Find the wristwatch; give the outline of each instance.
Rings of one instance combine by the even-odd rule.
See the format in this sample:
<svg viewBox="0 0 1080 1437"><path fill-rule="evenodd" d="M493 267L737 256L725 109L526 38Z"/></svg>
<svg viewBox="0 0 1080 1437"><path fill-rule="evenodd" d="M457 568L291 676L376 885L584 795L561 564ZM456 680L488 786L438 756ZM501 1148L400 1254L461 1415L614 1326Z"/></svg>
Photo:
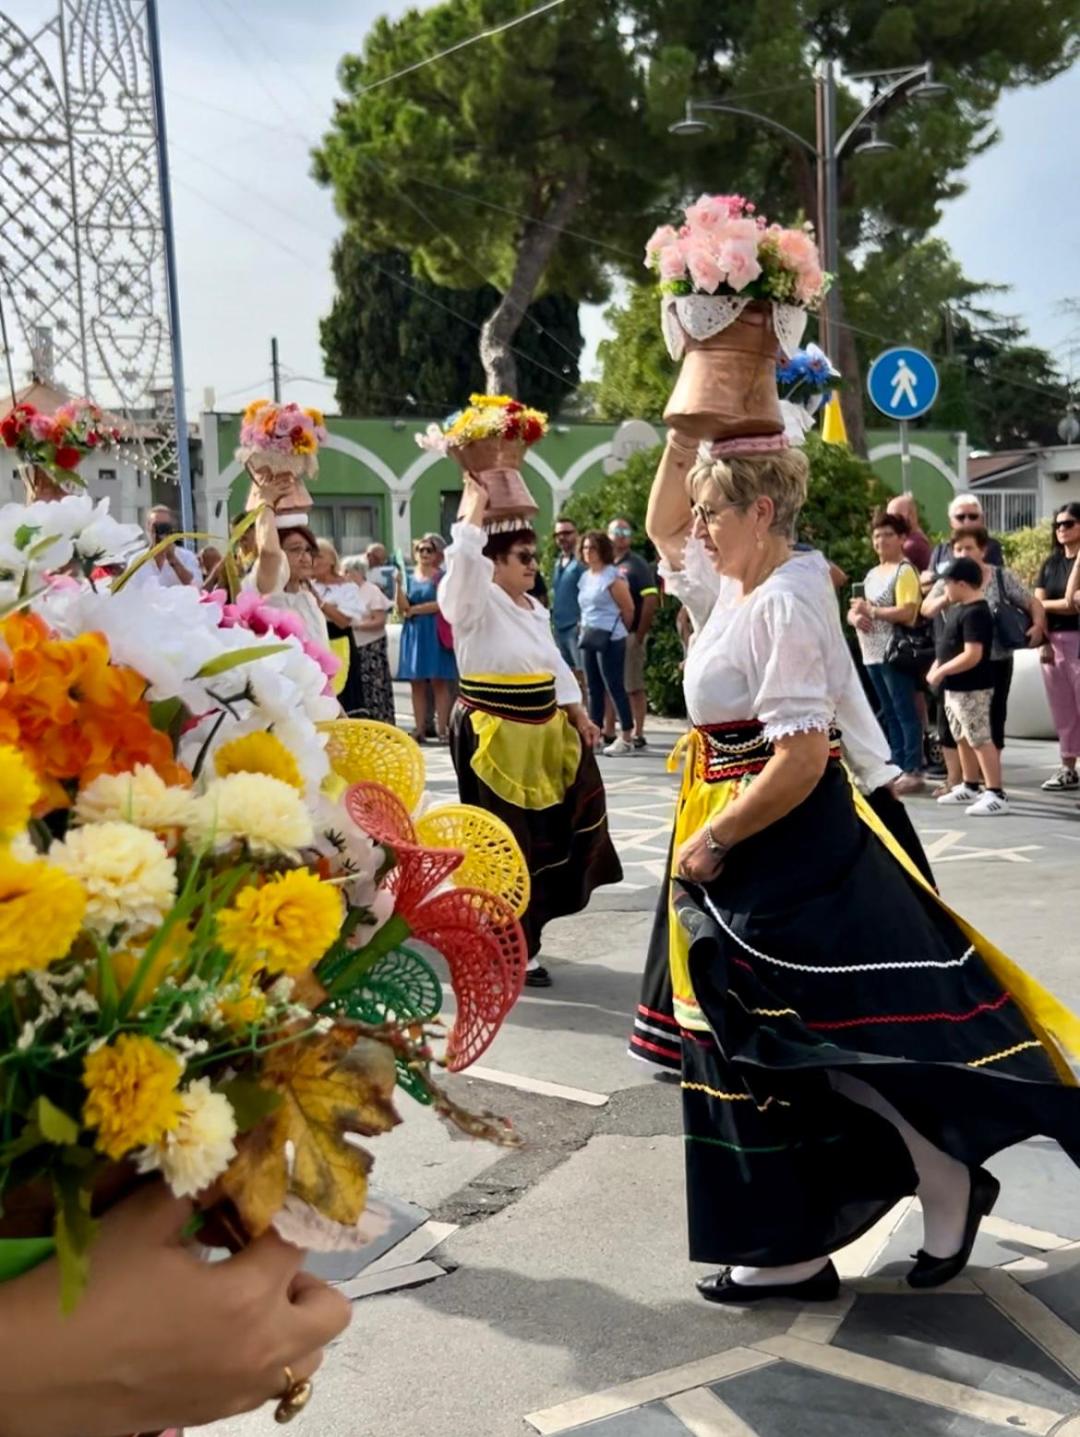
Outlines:
<svg viewBox="0 0 1080 1437"><path fill-rule="evenodd" d="M724 844L716 839L712 831L711 820L707 820L704 829L706 847L710 854L722 860L730 850L731 845Z"/></svg>

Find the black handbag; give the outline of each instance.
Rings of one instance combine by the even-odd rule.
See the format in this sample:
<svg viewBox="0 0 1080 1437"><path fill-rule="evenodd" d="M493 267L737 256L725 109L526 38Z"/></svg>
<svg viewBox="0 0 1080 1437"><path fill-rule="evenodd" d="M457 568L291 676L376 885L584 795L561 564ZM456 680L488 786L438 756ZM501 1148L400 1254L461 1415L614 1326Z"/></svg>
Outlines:
<svg viewBox="0 0 1080 1437"><path fill-rule="evenodd" d="M583 651L601 653L605 652L613 640L614 632L621 620L619 615L609 631L595 626L585 627L580 634L579 645Z"/></svg>
<svg viewBox="0 0 1080 1437"><path fill-rule="evenodd" d="M926 621L910 627L894 625L885 651L884 662L900 672L916 677L924 677L935 658L935 644L931 625Z"/></svg>
<svg viewBox="0 0 1080 1437"><path fill-rule="evenodd" d="M993 614L995 641L999 647L1011 652L1028 647L1028 630L1031 622L1027 613L1009 600L1006 595L1001 568L995 568L995 581L997 585L1000 602Z"/></svg>

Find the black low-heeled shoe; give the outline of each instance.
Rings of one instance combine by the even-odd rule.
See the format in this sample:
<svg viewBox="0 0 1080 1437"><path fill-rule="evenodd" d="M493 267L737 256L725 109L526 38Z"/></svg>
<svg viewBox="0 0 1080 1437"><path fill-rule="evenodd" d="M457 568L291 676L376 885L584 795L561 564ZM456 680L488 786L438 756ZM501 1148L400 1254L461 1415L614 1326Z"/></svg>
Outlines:
<svg viewBox="0 0 1080 1437"><path fill-rule="evenodd" d="M917 1289L932 1289L947 1283L961 1273L969 1262L982 1220L992 1212L1000 1193L1000 1182L985 1169L980 1168L972 1172L970 1196L962 1246L952 1257L940 1258L921 1250L915 1254L915 1265L906 1276L907 1285Z"/></svg>
<svg viewBox="0 0 1080 1437"><path fill-rule="evenodd" d="M709 1302L724 1304L743 1305L766 1300L783 1298L806 1302L818 1302L831 1301L838 1296L840 1288L839 1275L830 1260L820 1271L802 1282L787 1284L765 1285L740 1285L732 1279L730 1267L697 1281L697 1291Z"/></svg>

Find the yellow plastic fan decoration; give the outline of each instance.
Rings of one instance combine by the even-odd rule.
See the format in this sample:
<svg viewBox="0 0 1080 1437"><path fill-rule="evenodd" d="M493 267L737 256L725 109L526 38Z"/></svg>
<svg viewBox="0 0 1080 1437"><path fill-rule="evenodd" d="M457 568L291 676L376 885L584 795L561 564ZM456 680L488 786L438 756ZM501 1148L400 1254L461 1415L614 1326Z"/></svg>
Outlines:
<svg viewBox="0 0 1080 1437"><path fill-rule="evenodd" d="M426 775L423 756L418 745L400 729L374 720L340 719L321 724L320 729L328 734L327 753L334 773L343 783L376 782L392 790L410 813L415 811L423 793Z"/></svg>
<svg viewBox="0 0 1080 1437"><path fill-rule="evenodd" d="M517 918L524 914L530 901L530 878L519 846L511 830L502 820L482 809L462 804L447 804L431 809L414 821L418 842L429 847L459 849L465 852L464 862L449 877L454 886L478 889L498 895L512 907Z"/></svg>

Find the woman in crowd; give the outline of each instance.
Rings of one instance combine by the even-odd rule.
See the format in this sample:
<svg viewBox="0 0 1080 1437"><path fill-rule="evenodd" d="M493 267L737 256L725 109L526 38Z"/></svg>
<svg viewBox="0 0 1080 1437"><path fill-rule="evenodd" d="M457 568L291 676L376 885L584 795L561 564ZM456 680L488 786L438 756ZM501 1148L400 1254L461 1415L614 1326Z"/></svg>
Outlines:
<svg viewBox="0 0 1080 1437"><path fill-rule="evenodd" d="M396 721L391 673L389 663L387 633L387 615L393 606L382 589L368 578L368 564L362 555L344 557L341 566L342 574L358 589L362 610L361 616L353 622L354 657L361 695L361 706L364 716L393 725Z"/></svg>
<svg viewBox="0 0 1080 1437"><path fill-rule="evenodd" d="M581 615L580 646L584 659L590 719L603 730L605 692L610 695L622 733L602 751L611 757L633 754L633 716L624 678L627 636L633 623L634 607L629 585L614 566L614 552L611 539L604 532L592 531L582 537L578 554L586 568L579 581L579 604Z"/></svg>
<svg viewBox="0 0 1080 1437"><path fill-rule="evenodd" d="M330 649L328 628L321 601L313 587L314 565L318 550L318 542L313 532L302 522L290 522L282 528L271 507L272 493L266 492L267 504L255 520L256 558L244 582L245 587L255 589L271 606L290 611L300 619L307 639L325 649Z"/></svg>
<svg viewBox="0 0 1080 1437"><path fill-rule="evenodd" d="M322 1363L322 1349L349 1324L349 1302L322 1281L300 1270L304 1254L269 1231L238 1255L209 1265L189 1243L192 1203L173 1198L162 1184L150 1184L103 1216L86 1287L71 1313L61 1312L56 1259L0 1286L0 1386L5 1402L4 1437L102 1437L213 1423L279 1400L294 1383L310 1378Z"/></svg>
<svg viewBox="0 0 1080 1437"><path fill-rule="evenodd" d="M452 626L461 680L452 722L451 747L462 802L482 807L506 821L521 847L532 881L530 904L522 920L529 948L528 986L547 987L552 981L539 959L542 930L552 918L582 911L595 887L621 881L622 869L608 833L605 794L593 751L600 732L583 709L578 681L557 649L547 610L530 597L537 567L537 539L528 522L507 520L497 533L482 528L488 493L467 474L460 521L455 525L439 596L440 607Z"/></svg>
<svg viewBox="0 0 1080 1437"><path fill-rule="evenodd" d="M415 568L404 581L398 578L396 607L403 620L398 678L410 683L415 724L414 737L419 744L426 743L428 720L428 685L430 681L436 712L436 735L440 742L447 742L451 699L451 685L458 677L453 650L447 647L439 633L436 591L442 572L442 554L432 537L426 537L417 541L414 547Z"/></svg>
<svg viewBox="0 0 1080 1437"><path fill-rule="evenodd" d="M364 616L364 606L356 586L341 570L340 556L330 540L319 538L313 565L312 588L320 602L327 625L331 649L343 664L334 681L334 691L346 716L359 715L365 707L353 626Z"/></svg>
<svg viewBox="0 0 1080 1437"><path fill-rule="evenodd" d="M1047 641L1042 652L1044 682L1060 746L1061 764L1059 771L1042 785L1044 790L1075 792L1080 786L1076 760L1080 754L1080 615L1068 596L1069 581L1080 551L1080 502L1070 502L1061 506L1055 516L1052 548L1040 571L1035 592L1046 613Z"/></svg>
<svg viewBox="0 0 1080 1437"><path fill-rule="evenodd" d="M899 515L877 512L872 519L872 543L880 562L865 575L864 592L853 599L847 620L856 630L864 664L878 698L883 725L891 747L892 761L903 771L895 786L898 794L922 791L923 733L916 700L917 678L885 659L896 627L911 627L918 618L921 595L919 573L903 554L903 542L908 530L907 521Z"/></svg>
<svg viewBox="0 0 1080 1437"><path fill-rule="evenodd" d="M1079 1155L1080 1096L1055 1038L1080 1051L1080 1026L1065 1009L946 909L851 785L840 762L835 726L853 667L814 556L791 555L792 529L807 492L808 464L803 454L736 439L719 445L684 478L662 465L650 499L649 530L676 595L713 581L720 596L688 654L684 688L701 755L695 782L683 794L678 821L679 915L691 936L686 962L672 974L676 1013L682 1033L691 1259L732 1265L698 1284L708 1301L744 1303L768 1296L831 1300L839 1285L829 1254L864 1233L902 1197L917 1191L924 1221L923 1245L906 1280L916 1288L938 1287L965 1268L981 1223L998 1196L998 1182L980 1166L991 1154L1040 1132Z"/></svg>
<svg viewBox="0 0 1080 1437"><path fill-rule="evenodd" d="M990 537L986 528L978 527L955 534L952 546L953 557L970 557L979 564L983 577L982 595L995 617L1006 607L1022 611L1027 618L1026 640L1029 646L1037 646L1043 641L1045 624L1043 606L1012 569L990 563L987 557ZM965 774L955 739L950 729L944 702L939 703L939 736L947 773L946 782L934 795L941 803L970 805L979 799L980 777L977 765ZM1004 749L1008 701L1013 675L1013 648L1004 644L996 621L992 661L994 679L990 715L991 738L1000 753ZM923 617L932 620L948 606L944 580L939 577L921 605ZM970 768L974 758L965 751L965 759Z"/></svg>

